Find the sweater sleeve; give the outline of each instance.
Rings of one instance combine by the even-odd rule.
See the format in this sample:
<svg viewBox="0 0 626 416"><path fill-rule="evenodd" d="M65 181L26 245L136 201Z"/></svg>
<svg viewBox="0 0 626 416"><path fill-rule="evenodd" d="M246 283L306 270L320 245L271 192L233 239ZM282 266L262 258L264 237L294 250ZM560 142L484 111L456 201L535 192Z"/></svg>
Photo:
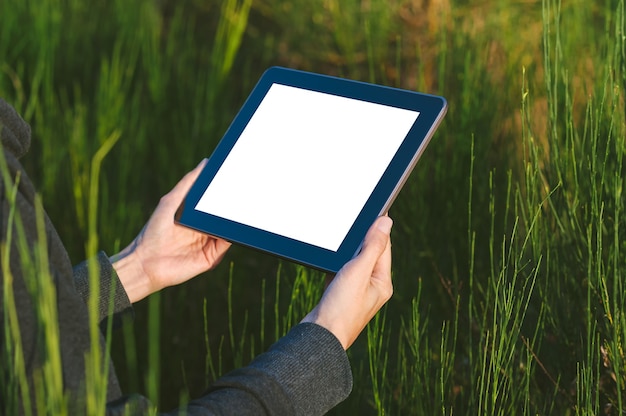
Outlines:
<svg viewBox="0 0 626 416"><path fill-rule="evenodd" d="M334 335L324 328L313 323L304 323L296 326L265 353L258 356L248 366L233 371L215 381L204 396L168 413L158 413L162 416L173 416L183 414L189 416L307 416L322 415L347 398L352 388L352 374L346 352ZM138 395L129 395L107 404L106 416L110 416L155 414L151 404L145 397Z"/></svg>
<svg viewBox="0 0 626 416"><path fill-rule="evenodd" d="M347 398L352 388L352 376L347 354L335 336L325 328L311 323L304 323L296 326L267 351L254 359L248 366L235 370L216 380L204 396L191 402L183 408L170 413L177 416L181 411L189 416L198 415L322 415ZM99 310L101 322L106 322L106 317L113 316L115 326L121 316L132 312L132 307L115 271L105 253L101 252L97 255L100 289L100 303ZM131 394L107 406L107 415L149 413L150 404L144 397ZM86 303L89 295L89 262L85 261L74 268L74 276L77 290Z"/></svg>
<svg viewBox="0 0 626 416"><path fill-rule="evenodd" d="M132 305L107 255L102 251L97 254L96 259L99 287L99 322L103 325L108 317L112 317L114 327L117 327L121 321L122 317L128 315L132 316L133 312ZM90 296L89 273L89 260L86 260L73 268L75 286L77 291L86 304Z"/></svg>
<svg viewBox="0 0 626 416"><path fill-rule="evenodd" d="M265 353L255 358L249 366L234 371L217 380L211 387L207 395L190 403L187 409L189 415L209 414L214 415L322 415L347 398L352 388L352 375L347 355L337 338L323 327L310 323L304 323L296 326Z"/></svg>

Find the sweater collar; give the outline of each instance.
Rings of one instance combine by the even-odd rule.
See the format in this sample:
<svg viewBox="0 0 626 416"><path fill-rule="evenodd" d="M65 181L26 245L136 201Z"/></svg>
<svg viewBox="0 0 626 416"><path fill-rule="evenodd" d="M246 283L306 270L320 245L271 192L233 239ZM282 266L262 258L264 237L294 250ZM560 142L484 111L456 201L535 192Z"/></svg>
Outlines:
<svg viewBox="0 0 626 416"><path fill-rule="evenodd" d="M22 156L29 150L31 139L31 132L30 127L18 114L13 107L0 98L0 139L3 147L17 158Z"/></svg>

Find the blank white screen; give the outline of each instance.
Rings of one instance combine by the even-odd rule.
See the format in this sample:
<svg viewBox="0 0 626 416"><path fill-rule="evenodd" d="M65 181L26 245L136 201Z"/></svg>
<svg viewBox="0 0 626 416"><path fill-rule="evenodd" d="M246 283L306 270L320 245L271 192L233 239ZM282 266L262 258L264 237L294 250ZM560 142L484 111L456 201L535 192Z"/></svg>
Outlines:
<svg viewBox="0 0 626 416"><path fill-rule="evenodd" d="M336 252L347 233L418 116L419 112L277 84L273 84L196 206L197 210L304 242Z"/></svg>

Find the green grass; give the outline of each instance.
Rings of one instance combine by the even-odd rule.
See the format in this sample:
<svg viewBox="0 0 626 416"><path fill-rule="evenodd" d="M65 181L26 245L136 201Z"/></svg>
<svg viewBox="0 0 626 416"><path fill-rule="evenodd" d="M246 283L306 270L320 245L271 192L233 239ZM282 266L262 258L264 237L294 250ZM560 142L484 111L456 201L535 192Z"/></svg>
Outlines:
<svg viewBox="0 0 626 416"><path fill-rule="evenodd" d="M624 0L515 2L506 0L427 2L405 0L339 1L270 0L93 2L41 0L29 2L8 0L0 1L0 95L12 102L33 128L33 145L24 163L75 262L100 248L112 253L132 239L146 221L161 195L212 150L259 76L268 66L277 64L443 95L449 100L449 113L393 206L394 297L350 351L355 379L353 395L332 414L496 415L525 414L621 414L626 408L626 336L624 278L626 245L623 240L626 57ZM182 398L198 396L211 380L261 352L306 314L322 293L325 278L319 273L235 246L218 270L136 304L136 320L112 335L111 354L126 392L142 392L163 408L174 408ZM13 342L7 350L16 375L6 387L13 406L19 401L24 379L8 274L4 272L5 337ZM42 371L42 394L31 405L63 409L52 319L49 338L50 360ZM97 408L103 401L101 379L91 378L91 399ZM54 295L47 286L40 288L43 298Z"/></svg>

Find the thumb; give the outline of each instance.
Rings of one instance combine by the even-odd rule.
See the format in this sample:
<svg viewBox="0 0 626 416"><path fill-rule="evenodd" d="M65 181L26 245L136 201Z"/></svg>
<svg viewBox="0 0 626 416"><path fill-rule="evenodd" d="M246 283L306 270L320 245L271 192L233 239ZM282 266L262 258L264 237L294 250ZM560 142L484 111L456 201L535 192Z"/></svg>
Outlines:
<svg viewBox="0 0 626 416"><path fill-rule="evenodd" d="M385 251L389 244L390 234L393 223L392 219L387 216L381 216L374 222L368 231L364 239L361 251L358 256L351 261L350 267L357 269L357 271L365 273L369 276L380 257Z"/></svg>
<svg viewBox="0 0 626 416"><path fill-rule="evenodd" d="M187 193L200 174L202 170L206 165L207 159L205 158L192 170L185 175L175 186L170 192L174 199L182 199Z"/></svg>

